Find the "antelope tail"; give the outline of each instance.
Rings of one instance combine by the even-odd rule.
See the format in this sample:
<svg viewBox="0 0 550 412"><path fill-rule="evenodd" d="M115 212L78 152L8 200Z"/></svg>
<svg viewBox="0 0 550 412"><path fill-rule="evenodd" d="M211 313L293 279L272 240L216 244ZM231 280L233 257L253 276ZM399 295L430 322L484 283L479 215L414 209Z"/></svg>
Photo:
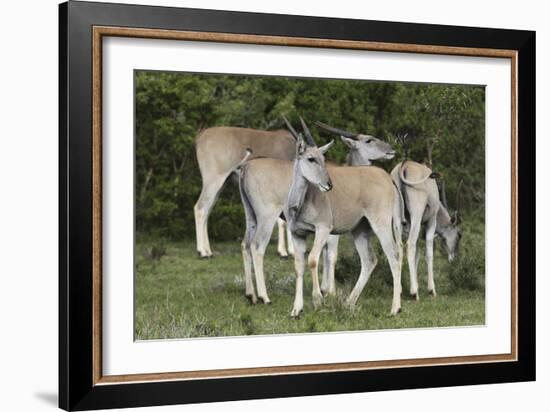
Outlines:
<svg viewBox="0 0 550 412"><path fill-rule="evenodd" d="M405 209L405 204L403 194L401 190L395 181L392 178L392 182L398 194L399 206L400 210L401 222L403 226L406 222Z"/></svg>
<svg viewBox="0 0 550 412"><path fill-rule="evenodd" d="M423 183L429 179L430 178L434 178L438 176L434 173L431 173L424 177L416 181L411 181L406 178L404 174L405 170L405 167L403 163L402 165L399 172L400 180L404 183L410 186L418 185L419 184Z"/></svg>
<svg viewBox="0 0 550 412"><path fill-rule="evenodd" d="M398 251L398 259L400 270L401 271L403 259L403 248L402 235L403 225L405 221L404 212L404 203L402 195L394 181L394 186L396 193L397 198L393 206L392 226L393 230L394 239L396 243Z"/></svg>
<svg viewBox="0 0 550 412"><path fill-rule="evenodd" d="M252 149L248 148L247 147L245 151L245 155L243 158L233 169L234 172L241 170L242 166L246 163L248 159L252 154L253 153Z"/></svg>
<svg viewBox="0 0 550 412"><path fill-rule="evenodd" d="M400 247L403 242L403 236L402 238L403 230L403 225L405 222L405 214L403 204L403 198L401 195L401 193L394 183L394 188L396 197L396 201L393 204L393 214L392 218L393 236L396 242Z"/></svg>
<svg viewBox="0 0 550 412"><path fill-rule="evenodd" d="M256 231L257 227L257 217L248 195L248 191L246 186L246 175L247 169L246 164L246 160L251 153L252 152L247 150L247 154L237 169L239 170L239 190L241 197L242 203L245 211L246 227L246 232L244 237L244 241L248 247Z"/></svg>

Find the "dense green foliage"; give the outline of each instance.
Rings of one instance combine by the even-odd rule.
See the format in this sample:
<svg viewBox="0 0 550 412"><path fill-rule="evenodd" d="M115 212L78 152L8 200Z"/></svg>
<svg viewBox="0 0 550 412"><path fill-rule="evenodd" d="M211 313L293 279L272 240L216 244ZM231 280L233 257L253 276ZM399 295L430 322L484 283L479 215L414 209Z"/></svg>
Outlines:
<svg viewBox="0 0 550 412"><path fill-rule="evenodd" d="M281 113L295 122L299 113L308 121L320 120L341 128L371 134L393 143L398 152L395 160L380 165L389 169L404 157L404 149L393 140L396 135L407 132L414 137L408 150L408 158L433 164L433 168L444 176L450 206L455 207L459 197L461 208L483 221L484 187L484 134L484 91L483 87L341 80L329 80L174 73L139 71L135 74L136 97L136 226L138 233L177 239L194 237L193 206L200 192L201 181L195 157L194 140L200 130L215 125L239 126L270 130L282 127ZM235 182L230 181L212 212L211 219L217 223L208 227L212 239L236 239L242 236L244 218ZM329 151L328 158L342 163L345 159L346 147L338 143ZM318 143L325 142L335 137L313 128ZM456 196L461 180L463 190Z"/></svg>

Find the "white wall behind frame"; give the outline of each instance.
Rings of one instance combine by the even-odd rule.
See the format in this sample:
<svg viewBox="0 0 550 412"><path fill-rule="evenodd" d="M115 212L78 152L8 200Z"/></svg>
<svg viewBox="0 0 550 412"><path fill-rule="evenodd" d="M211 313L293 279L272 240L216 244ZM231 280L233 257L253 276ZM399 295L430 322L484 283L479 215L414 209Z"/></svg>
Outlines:
<svg viewBox="0 0 550 412"><path fill-rule="evenodd" d="M2 298L0 302L0 319L3 325L0 384L5 389L2 394L2 409L12 411L55 411L57 387L57 41L57 0L29 0L24 2L6 2L1 6L3 20L0 29L3 50L0 74L3 80L0 107L3 113L0 125L0 166L3 200L0 204L0 273L2 277ZM550 305L546 297L550 284L546 254L550 224L545 212L550 199L546 183L550 177L546 159L550 149L550 139L539 138L537 154L539 195L537 201L538 218L537 301L537 382L322 396L134 409L143 412L166 411L209 412L230 411L241 412L366 410L400 410L430 412L459 412L487 409L501 412L545 409L550 378ZM538 0L487 2L464 0L460 2L443 2L434 0L361 2L355 0L323 1L279 0L275 2L207 0L149 0L150 4L371 19L537 30L537 136L550 136L550 124L547 114L550 110L550 84L547 75L550 71L550 29L546 3ZM139 4L140 0L119 0ZM22 31L21 15L26 20Z"/></svg>

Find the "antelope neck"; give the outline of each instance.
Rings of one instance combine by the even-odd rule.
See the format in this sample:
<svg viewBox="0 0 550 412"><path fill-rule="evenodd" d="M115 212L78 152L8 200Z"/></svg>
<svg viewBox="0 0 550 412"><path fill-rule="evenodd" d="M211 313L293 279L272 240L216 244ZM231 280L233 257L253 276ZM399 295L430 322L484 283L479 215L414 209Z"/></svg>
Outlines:
<svg viewBox="0 0 550 412"><path fill-rule="evenodd" d="M440 203L439 212L438 210L436 225L436 231L440 236L441 234L441 228L450 224L451 223L451 219L447 210L443 205L444 204Z"/></svg>
<svg viewBox="0 0 550 412"><path fill-rule="evenodd" d="M370 166L372 163L370 159L368 159L365 161L362 159L357 150L351 150L349 154L348 161L349 162L347 162L349 166Z"/></svg>
<svg viewBox="0 0 550 412"><path fill-rule="evenodd" d="M300 211L303 205L305 197L309 184L307 180L303 175L300 169L298 161L294 161L293 176L292 183L290 188L288 200L289 220L289 224L291 228L295 227L297 218Z"/></svg>

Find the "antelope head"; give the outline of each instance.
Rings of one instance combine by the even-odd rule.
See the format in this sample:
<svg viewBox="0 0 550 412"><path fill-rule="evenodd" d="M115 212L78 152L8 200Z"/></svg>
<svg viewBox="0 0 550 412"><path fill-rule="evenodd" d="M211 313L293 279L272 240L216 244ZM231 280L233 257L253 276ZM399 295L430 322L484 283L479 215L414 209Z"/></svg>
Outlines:
<svg viewBox="0 0 550 412"><path fill-rule="evenodd" d="M325 145L318 148L305 121L300 116L300 119L304 135L298 134L285 117L283 117L288 129L297 141L296 164L299 169L301 174L308 182L317 187L324 192L332 190L332 183L326 168L324 153L333 145L334 140Z"/></svg>
<svg viewBox="0 0 550 412"><path fill-rule="evenodd" d="M409 156L409 150L412 143L416 138L418 134L418 131L413 131L413 133L405 132L399 132L395 135L394 136L395 141L402 147L403 151L404 158L408 158Z"/></svg>
<svg viewBox="0 0 550 412"><path fill-rule="evenodd" d="M344 144L350 149L350 153L354 160L355 164L367 165L376 160L385 159L392 159L395 155L395 151L389 143L370 135L355 133L333 127L318 121L315 123L320 127L328 131L339 135Z"/></svg>
<svg viewBox="0 0 550 412"><path fill-rule="evenodd" d="M447 253L449 262L452 262L458 254L460 240L462 235L460 229L457 224L453 223L444 226L439 229L439 234L442 239L442 246L445 252Z"/></svg>
<svg viewBox="0 0 550 412"><path fill-rule="evenodd" d="M449 216L448 222L443 223L438 230L438 234L442 237L442 246L448 257L448 261L452 262L458 254L459 249L459 245L462 235L459 225L460 221L458 208L452 215L449 215L448 210L444 181L441 181L440 196L441 202L445 209L446 214ZM462 180L457 191L457 206L458 204L458 197L462 184Z"/></svg>

